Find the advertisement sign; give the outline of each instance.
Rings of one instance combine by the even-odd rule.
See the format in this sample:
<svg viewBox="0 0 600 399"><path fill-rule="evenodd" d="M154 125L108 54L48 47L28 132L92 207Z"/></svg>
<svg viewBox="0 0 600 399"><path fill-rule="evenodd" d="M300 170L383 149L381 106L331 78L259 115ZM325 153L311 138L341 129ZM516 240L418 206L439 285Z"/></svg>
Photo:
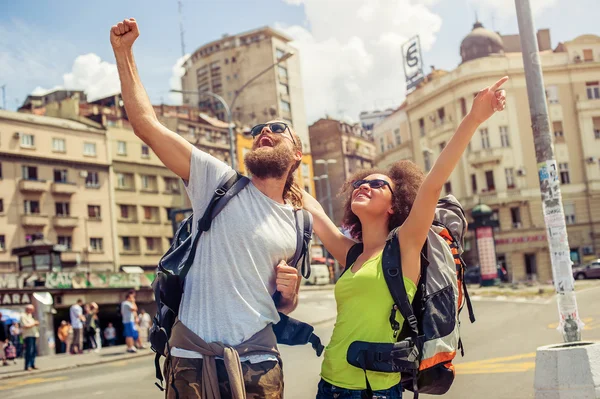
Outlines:
<svg viewBox="0 0 600 399"><path fill-rule="evenodd" d="M423 63L420 44L419 35L412 38L402 46L404 71L406 77L407 91L412 89L418 85L424 78L423 67Z"/></svg>
<svg viewBox="0 0 600 399"><path fill-rule="evenodd" d="M476 230L477 247L478 251L480 265L481 277L482 280L492 280L497 278L497 271L495 247L493 236L493 227L481 227Z"/></svg>

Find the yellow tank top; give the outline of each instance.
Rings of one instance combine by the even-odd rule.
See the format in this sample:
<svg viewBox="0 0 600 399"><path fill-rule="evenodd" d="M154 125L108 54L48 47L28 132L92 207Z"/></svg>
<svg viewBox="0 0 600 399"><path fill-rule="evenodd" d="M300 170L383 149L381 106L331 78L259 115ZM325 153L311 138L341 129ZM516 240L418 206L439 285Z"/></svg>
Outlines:
<svg viewBox="0 0 600 399"><path fill-rule="evenodd" d="M337 318L330 342L326 348L322 365L321 376L324 380L331 384L345 389L362 390L366 389L364 373L362 369L354 367L347 362L346 357L348 348L352 342L357 341L388 343L394 343L393 331L389 321L390 312L393 305L393 300L386 284L382 270L382 252L380 254L366 261L357 273L353 273L351 269L347 270L337 282L335 288L335 296L337 307ZM398 384L400 380L400 373L387 373L367 371L367 376L373 390L383 390L388 389ZM411 303L417 289L411 280L404 278L405 287ZM396 318L401 326L404 320L398 311Z"/></svg>

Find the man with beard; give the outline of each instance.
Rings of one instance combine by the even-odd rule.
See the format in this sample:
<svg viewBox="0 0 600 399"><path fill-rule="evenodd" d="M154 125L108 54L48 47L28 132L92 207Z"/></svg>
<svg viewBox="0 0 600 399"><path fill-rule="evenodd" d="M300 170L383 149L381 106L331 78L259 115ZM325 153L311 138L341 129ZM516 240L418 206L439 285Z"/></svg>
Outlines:
<svg viewBox="0 0 600 399"><path fill-rule="evenodd" d="M275 338L271 326L279 321L278 311L289 313L296 308L300 281L296 269L284 263L295 253L297 236L294 210L302 207L302 192L293 179L302 157L300 140L289 125L277 120L253 127L254 142L251 152L245 157L245 163L252 176L249 184L232 199L213 222L210 230L201 236L193 264L186 278L179 314L179 321L174 326L171 340L172 345L165 372L167 379L167 397L195 398L236 397L245 390L247 398L280 398L283 394L283 375ZM159 123L140 80L131 47L140 33L135 19L127 19L112 27L110 36L117 63L127 115L136 135L149 145L166 166L183 179L194 210L194 231L197 227L197 218L202 216L213 195L231 169L228 165L205 153ZM213 345L238 348L243 344L237 367L208 355L204 364L202 354L181 342L192 341L199 336L214 349ZM203 386L214 380L216 372L219 388ZM186 339L175 339L177 329L187 334ZM276 306L272 298L277 290L282 294ZM268 348L261 351L249 348Z"/></svg>

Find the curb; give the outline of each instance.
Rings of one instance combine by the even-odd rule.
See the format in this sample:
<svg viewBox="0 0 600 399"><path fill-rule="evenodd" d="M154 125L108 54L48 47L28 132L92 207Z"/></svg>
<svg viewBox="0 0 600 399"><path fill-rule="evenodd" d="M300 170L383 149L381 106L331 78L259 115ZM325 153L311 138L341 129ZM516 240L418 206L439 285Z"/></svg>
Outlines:
<svg viewBox="0 0 600 399"><path fill-rule="evenodd" d="M13 378L25 376L33 376L72 369L83 367L92 366L103 364L144 357L147 356L154 355L154 352L148 348L148 352L139 353L133 354L129 354L125 356L106 359L102 359L97 362L93 363L84 363L69 365L60 366L48 369L33 370L29 372L23 371L16 372L3 375L0 375L0 381Z"/></svg>

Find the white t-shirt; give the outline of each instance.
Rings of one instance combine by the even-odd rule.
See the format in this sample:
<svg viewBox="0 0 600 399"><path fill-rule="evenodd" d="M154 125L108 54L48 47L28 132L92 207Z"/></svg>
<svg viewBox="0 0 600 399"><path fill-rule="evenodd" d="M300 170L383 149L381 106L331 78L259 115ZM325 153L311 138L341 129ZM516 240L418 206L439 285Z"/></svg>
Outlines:
<svg viewBox="0 0 600 399"><path fill-rule="evenodd" d="M75 304L71 306L70 311L70 316L71 324L73 329L82 329L83 327L83 323L80 317L83 314L83 310L81 306L77 304Z"/></svg>
<svg viewBox="0 0 600 399"><path fill-rule="evenodd" d="M116 338L116 331L114 327L107 327L104 331L105 340L106 339L108 340Z"/></svg>
<svg viewBox="0 0 600 399"><path fill-rule="evenodd" d="M190 329L207 342L217 341L234 346L247 340L270 323L276 323L280 320L272 296L276 290L276 265L282 260L288 261L293 257L296 247L296 224L292 205L281 204L267 197L250 182L244 189L231 199L221 213L213 220L210 230L203 234L198 244L197 253L186 279L179 315L180 320ZM189 183L185 186L194 211L193 234L197 229L197 222L202 216L214 192L231 168L224 163L194 147L192 152ZM194 358L202 357L199 353L173 348L171 354L179 357ZM262 356L253 356L248 359L255 362L274 358Z"/></svg>
<svg viewBox="0 0 600 399"><path fill-rule="evenodd" d="M125 324L125 323L129 323L133 322L135 325L135 313L133 309L133 305L131 302L127 301L123 301L121 305L122 322Z"/></svg>
<svg viewBox="0 0 600 399"><path fill-rule="evenodd" d="M149 329L151 325L152 321L151 317L148 313L144 313L141 317L140 323L140 327L145 329Z"/></svg>

